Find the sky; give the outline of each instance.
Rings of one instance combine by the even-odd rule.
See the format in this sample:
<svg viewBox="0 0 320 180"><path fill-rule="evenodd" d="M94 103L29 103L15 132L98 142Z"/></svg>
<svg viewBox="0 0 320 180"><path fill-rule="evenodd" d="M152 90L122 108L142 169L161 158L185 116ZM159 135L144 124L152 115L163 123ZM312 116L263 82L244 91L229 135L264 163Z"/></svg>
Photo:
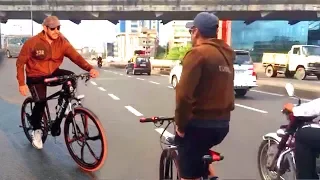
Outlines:
<svg viewBox="0 0 320 180"><path fill-rule="evenodd" d="M66 20L61 20L61 31L68 39L72 43L75 48L81 48L86 46L93 47L102 46L104 42L114 42L116 39L116 27L117 26L106 20L84 20L78 25L70 21ZM10 20L5 24L1 23L1 34L22 34L31 35L32 30L32 24L30 20ZM160 27L159 39L161 45L166 43L168 40L168 34L166 30L167 27L161 24ZM42 31L42 27L40 23L33 22L33 29L34 35Z"/></svg>

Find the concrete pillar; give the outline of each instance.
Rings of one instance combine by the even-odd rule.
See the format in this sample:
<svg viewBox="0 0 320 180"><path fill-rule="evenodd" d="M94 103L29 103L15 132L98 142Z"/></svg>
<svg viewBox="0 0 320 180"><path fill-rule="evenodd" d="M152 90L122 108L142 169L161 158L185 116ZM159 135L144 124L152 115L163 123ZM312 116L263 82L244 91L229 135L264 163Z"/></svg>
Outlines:
<svg viewBox="0 0 320 180"><path fill-rule="evenodd" d="M219 39L220 39L224 40L227 44L231 46L231 21L226 20L224 21L219 21L218 40Z"/></svg>

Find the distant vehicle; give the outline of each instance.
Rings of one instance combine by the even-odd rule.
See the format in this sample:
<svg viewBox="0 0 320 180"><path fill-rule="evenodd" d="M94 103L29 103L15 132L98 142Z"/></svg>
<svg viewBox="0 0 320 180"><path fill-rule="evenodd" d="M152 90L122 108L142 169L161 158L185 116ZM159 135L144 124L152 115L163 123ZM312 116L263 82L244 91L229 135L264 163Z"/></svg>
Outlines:
<svg viewBox="0 0 320 180"><path fill-rule="evenodd" d="M133 75L145 73L149 75L151 75L151 63L149 57L140 56L136 56L134 57L128 61L128 63L126 67L126 74L132 73Z"/></svg>
<svg viewBox="0 0 320 180"><path fill-rule="evenodd" d="M279 74L284 74L286 78L291 78L295 77L296 79L301 80L305 79L307 76L316 75L320 81L320 46L310 45L293 45L291 49L287 54L283 53L263 53L262 63L265 68L265 73L267 77L275 77Z"/></svg>
<svg viewBox="0 0 320 180"><path fill-rule="evenodd" d="M23 45L31 36L29 35L5 35L4 37L3 44L3 48L6 53L7 57L9 58L14 57L18 57L18 56Z"/></svg>
<svg viewBox="0 0 320 180"><path fill-rule="evenodd" d="M257 86L256 82L257 78L257 77L250 54L248 51L240 50L235 50L236 56L236 58L234 62L234 70L235 74L234 79L234 89L237 96L245 96L248 91L252 88ZM182 70L182 64L180 63L176 65L172 68L172 69L169 76L169 82L172 86L175 89L180 79L181 74Z"/></svg>

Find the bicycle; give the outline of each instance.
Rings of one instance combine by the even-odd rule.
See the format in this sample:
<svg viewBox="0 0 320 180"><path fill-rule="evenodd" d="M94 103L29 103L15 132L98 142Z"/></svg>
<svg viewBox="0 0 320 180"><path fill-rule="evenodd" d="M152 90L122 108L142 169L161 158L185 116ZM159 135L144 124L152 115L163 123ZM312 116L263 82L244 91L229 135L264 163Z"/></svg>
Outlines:
<svg viewBox="0 0 320 180"><path fill-rule="evenodd" d="M163 125L165 121L169 122L163 130L160 136L160 141L163 145L164 144L168 146L166 148L162 148L162 152L160 157L159 178L161 180L174 179L173 176L173 162L175 165L177 170L177 174L176 179L180 179L179 175L178 158L177 160L178 153L177 148L177 144L175 144L174 139L175 136L169 133L165 133L170 124L174 123L174 117L153 117L149 118L140 118L140 122L142 123L153 122L157 128ZM207 150L210 152L202 157L203 162L203 166L205 174L201 177L204 179L208 179L210 173L209 170L209 165L214 162L219 161L221 161L225 158L220 153L212 150ZM219 178L215 176L211 178L209 179L211 180L216 180ZM162 141L162 137L166 138L165 139L168 143ZM157 126L156 123L160 123Z"/></svg>
<svg viewBox="0 0 320 180"><path fill-rule="evenodd" d="M70 75L60 76L44 79L44 81L48 86L53 85L50 83L55 83L62 84L62 89L52 94L45 99L38 101L46 103L45 110L41 123L41 128L43 132L42 141L45 142L49 133L53 136L59 136L61 132L60 131L56 132L52 131L52 128L55 123L60 127L63 119L65 119L64 128L64 137L67 148L72 158L83 170L91 172L95 171L101 168L107 156L107 141L104 129L98 117L91 111L87 108L83 107L81 101L84 97L84 95L75 96L78 79L85 80L85 84L90 78L90 73L84 73L77 75L74 74ZM22 105L21 112L21 117L22 127L28 140L32 143L32 139L29 130L33 129L30 122L30 118L31 114L26 113L26 108L29 103L31 104L31 113L33 108L32 104L35 103L34 99L30 96L25 99ZM99 157L97 157L88 143L87 140L97 141L99 137L101 139L102 149ZM54 99L58 99L58 102L55 108L56 112L56 116L55 121L51 119L48 101ZM88 126L89 124L88 119L89 117L98 130L98 135L93 137L89 137ZM84 153L83 152L86 145L88 146L89 151L96 160L92 163L87 163L83 158ZM78 157L73 150L72 143L76 142L81 148L81 157ZM84 128L84 132L81 132L79 127L75 120L75 116L81 114L81 120ZM76 84L72 86L72 80ZM26 125L28 121L29 127ZM70 129L72 132L68 133Z"/></svg>

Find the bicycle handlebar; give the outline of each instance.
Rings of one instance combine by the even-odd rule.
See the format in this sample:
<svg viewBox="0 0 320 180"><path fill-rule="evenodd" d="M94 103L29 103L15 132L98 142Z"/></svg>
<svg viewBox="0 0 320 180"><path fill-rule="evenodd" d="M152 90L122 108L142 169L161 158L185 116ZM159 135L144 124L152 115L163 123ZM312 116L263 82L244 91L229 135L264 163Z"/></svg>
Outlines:
<svg viewBox="0 0 320 180"><path fill-rule="evenodd" d="M82 73L77 75L75 74L70 75L58 76L50 78L46 78L45 77L44 82L47 83L53 82L66 80L71 79L76 79L80 78L82 79L86 78L86 82L85 80L86 83L90 78L90 73Z"/></svg>
<svg viewBox="0 0 320 180"><path fill-rule="evenodd" d="M174 119L174 117L168 117L161 116L157 117L153 117L145 118L146 117L140 118L140 123L144 123L151 122L156 123L160 121L173 121Z"/></svg>

